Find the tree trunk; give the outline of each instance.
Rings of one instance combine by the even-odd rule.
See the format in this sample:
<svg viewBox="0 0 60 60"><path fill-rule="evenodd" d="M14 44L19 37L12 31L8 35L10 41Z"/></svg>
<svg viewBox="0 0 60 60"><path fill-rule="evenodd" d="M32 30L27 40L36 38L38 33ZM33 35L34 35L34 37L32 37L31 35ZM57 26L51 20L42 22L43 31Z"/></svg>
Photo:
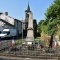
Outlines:
<svg viewBox="0 0 60 60"><path fill-rule="evenodd" d="M53 40L53 35L52 33L50 41L49 48L52 48Z"/></svg>

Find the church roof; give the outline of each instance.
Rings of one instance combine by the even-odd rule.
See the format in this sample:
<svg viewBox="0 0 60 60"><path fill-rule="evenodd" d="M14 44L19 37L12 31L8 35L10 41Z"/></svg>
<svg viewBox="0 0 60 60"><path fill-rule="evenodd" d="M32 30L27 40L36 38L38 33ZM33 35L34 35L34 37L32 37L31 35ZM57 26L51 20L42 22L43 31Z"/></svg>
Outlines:
<svg viewBox="0 0 60 60"><path fill-rule="evenodd" d="M28 2L27 10L24 12L31 12L30 9L29 3Z"/></svg>
<svg viewBox="0 0 60 60"><path fill-rule="evenodd" d="M0 21L1 21L7 24L8 25L13 26L13 27L15 26L7 22L2 19L0 19Z"/></svg>
<svg viewBox="0 0 60 60"><path fill-rule="evenodd" d="M28 5L27 10L30 11L30 7L28 3Z"/></svg>

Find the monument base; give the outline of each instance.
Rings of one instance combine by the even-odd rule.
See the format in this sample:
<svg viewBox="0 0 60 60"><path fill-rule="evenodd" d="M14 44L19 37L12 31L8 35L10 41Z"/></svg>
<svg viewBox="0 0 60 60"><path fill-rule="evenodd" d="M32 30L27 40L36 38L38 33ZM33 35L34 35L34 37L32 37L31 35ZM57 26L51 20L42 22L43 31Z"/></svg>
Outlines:
<svg viewBox="0 0 60 60"><path fill-rule="evenodd" d="M27 37L26 40L26 45L33 45L34 43L34 38L32 37Z"/></svg>

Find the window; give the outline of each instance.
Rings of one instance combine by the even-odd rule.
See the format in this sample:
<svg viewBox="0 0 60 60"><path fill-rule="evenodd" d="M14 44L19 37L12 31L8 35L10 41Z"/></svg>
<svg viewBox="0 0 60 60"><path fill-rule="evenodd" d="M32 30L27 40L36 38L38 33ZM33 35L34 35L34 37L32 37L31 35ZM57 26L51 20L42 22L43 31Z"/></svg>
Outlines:
<svg viewBox="0 0 60 60"><path fill-rule="evenodd" d="M1 33L9 35L10 33L10 31L4 31Z"/></svg>
<svg viewBox="0 0 60 60"><path fill-rule="evenodd" d="M29 14L25 14L27 15L25 16L29 18Z"/></svg>
<svg viewBox="0 0 60 60"><path fill-rule="evenodd" d="M10 33L10 31L8 31L7 34L8 36Z"/></svg>
<svg viewBox="0 0 60 60"><path fill-rule="evenodd" d="M0 33L1 35L1 30Z"/></svg>

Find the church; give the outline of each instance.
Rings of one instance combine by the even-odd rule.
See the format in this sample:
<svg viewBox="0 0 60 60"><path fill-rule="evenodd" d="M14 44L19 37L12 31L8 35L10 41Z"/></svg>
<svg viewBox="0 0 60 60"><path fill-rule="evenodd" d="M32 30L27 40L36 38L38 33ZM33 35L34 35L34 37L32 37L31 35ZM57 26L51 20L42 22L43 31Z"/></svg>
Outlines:
<svg viewBox="0 0 60 60"><path fill-rule="evenodd" d="M31 15L27 13L32 12L30 8L29 4L28 3L27 9L25 11L25 19L21 20L16 19L9 16L8 13L9 12L2 13L1 11L0 14L0 34L3 30L4 29L14 29L18 32L16 34L17 36L20 35L21 37L22 32L22 28L23 30L23 34L25 38L27 34L28 23L29 25L28 20L29 22L29 15ZM37 29L37 24L36 19L33 19L33 23L34 33L35 38L36 37ZM33 13L32 13L32 17L33 17ZM22 26L23 24L23 27Z"/></svg>
<svg viewBox="0 0 60 60"><path fill-rule="evenodd" d="M24 33L25 31L27 34L28 23L29 25L28 21L29 23L29 18L30 14L32 17L33 18L33 13L31 10L29 5L28 3L27 9L25 11L25 20L23 21ZM37 23L36 19L33 19L33 22L34 33L34 37L36 37L37 31ZM28 12L31 12L32 14L32 16L30 13ZM25 35L26 35L26 34L25 33Z"/></svg>

